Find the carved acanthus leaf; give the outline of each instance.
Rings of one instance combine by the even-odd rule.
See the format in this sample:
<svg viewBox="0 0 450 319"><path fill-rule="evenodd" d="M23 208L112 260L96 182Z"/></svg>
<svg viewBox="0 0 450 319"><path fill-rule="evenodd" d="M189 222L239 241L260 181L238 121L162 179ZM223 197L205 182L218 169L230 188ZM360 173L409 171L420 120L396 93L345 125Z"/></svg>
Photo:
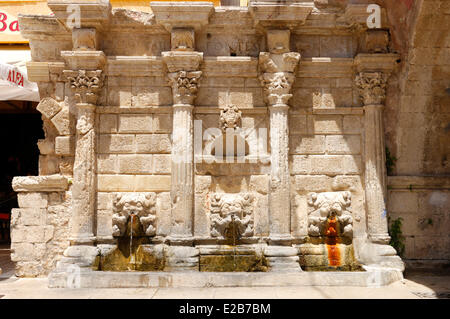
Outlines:
<svg viewBox="0 0 450 319"><path fill-rule="evenodd" d="M171 84L174 101L174 104L188 104L192 105L196 96L198 88L198 81L201 76L202 72L200 71L179 71L177 72L169 73L168 75L170 86Z"/></svg>
<svg viewBox="0 0 450 319"><path fill-rule="evenodd" d="M300 59L300 54L296 52L289 52L281 54L274 54L266 52L261 52L259 58L259 63L262 73L259 78L264 89L264 96L269 105L287 105L288 100L292 97L291 90L295 77L294 73Z"/></svg>
<svg viewBox="0 0 450 319"><path fill-rule="evenodd" d="M381 72L362 72L357 75L355 82L358 88L359 94L364 103L364 105L383 104L385 100L386 96L386 91L387 75Z"/></svg>
<svg viewBox="0 0 450 319"><path fill-rule="evenodd" d="M103 85L103 75L102 70L64 70L63 73L69 83L70 87L74 92L75 97L78 103L88 103L95 104L97 100L99 91Z"/></svg>

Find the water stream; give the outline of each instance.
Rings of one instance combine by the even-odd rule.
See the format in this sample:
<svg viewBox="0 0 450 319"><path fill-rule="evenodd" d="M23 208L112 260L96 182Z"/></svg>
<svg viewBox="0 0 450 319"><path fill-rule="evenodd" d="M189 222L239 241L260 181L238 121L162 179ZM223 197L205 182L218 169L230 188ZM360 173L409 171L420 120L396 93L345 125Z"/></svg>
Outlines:
<svg viewBox="0 0 450 319"><path fill-rule="evenodd" d="M133 236L133 227L134 215L133 212L130 216L131 219L130 224L130 264L132 264L132 270L135 270L136 268L136 264L135 257L132 250Z"/></svg>

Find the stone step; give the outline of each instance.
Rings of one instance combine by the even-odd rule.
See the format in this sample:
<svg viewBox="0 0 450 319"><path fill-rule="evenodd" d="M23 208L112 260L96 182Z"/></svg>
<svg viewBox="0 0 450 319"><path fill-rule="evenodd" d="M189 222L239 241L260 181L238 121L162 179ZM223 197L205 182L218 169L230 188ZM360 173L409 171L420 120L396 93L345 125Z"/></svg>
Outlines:
<svg viewBox="0 0 450 319"><path fill-rule="evenodd" d="M70 275L71 288L126 288L177 287L197 288L208 287L262 287L305 286L341 286L374 287L384 286L403 279L401 271L386 269L356 272L302 272L284 271L251 273L223 272L187 272L183 271L175 272L119 272L81 271L79 280L74 280L73 275L62 272L54 272L49 275L49 288L68 288L68 275ZM73 283L78 283L79 287L73 287Z"/></svg>

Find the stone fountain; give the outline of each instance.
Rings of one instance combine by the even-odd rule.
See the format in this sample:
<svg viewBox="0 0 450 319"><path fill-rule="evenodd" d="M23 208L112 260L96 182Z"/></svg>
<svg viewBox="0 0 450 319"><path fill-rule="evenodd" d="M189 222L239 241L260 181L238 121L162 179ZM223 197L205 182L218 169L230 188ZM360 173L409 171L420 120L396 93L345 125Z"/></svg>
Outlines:
<svg viewBox="0 0 450 319"><path fill-rule="evenodd" d="M152 14L112 8L107 1L96 2L49 0L54 16L20 16L21 34L30 40L33 60L28 66L29 79L38 82L42 99L37 109L42 113L47 143L54 148L40 153L40 177L15 177L13 187L18 192L20 208L12 213L13 256L20 274L28 276L49 274L50 287L67 287L72 269L78 269L81 287L170 287L309 285L384 285L402 278L403 263L389 243L385 199L385 176L382 113L388 76L393 72L397 55L388 53L360 52L351 43L371 37L364 25L364 8L348 4L345 15L336 8L316 10L313 1L281 3L273 1L251 1L248 8L215 8L209 2L151 2ZM67 8L69 4L79 5L81 11L80 26L73 29L67 26ZM32 230L42 235L30 241L22 240L18 233ZM334 36L338 26L328 24L330 15L340 22L339 36ZM323 43L320 57L315 43L320 38Z"/></svg>

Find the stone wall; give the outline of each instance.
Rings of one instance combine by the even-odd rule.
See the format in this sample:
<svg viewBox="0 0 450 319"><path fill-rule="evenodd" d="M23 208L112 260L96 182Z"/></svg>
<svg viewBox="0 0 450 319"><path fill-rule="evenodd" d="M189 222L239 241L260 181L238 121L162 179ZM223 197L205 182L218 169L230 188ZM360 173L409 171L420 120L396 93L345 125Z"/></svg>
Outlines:
<svg viewBox="0 0 450 319"><path fill-rule="evenodd" d="M449 227L449 211L448 176L450 169L448 157L450 153L450 119L449 114L450 96L448 91L450 70L450 36L448 32L449 8L448 1L423 0L414 2L407 11L404 6L407 17L402 24L399 19L393 19L392 24L403 25L403 30L409 30L408 37L403 36L403 46L397 45L403 57L402 70L398 78L398 89L391 91L392 99L387 104L387 111L385 115L387 145L391 154L396 160L392 174L393 188L399 187L394 181L401 178L404 189L389 190L390 215L392 219L403 218L403 232L406 237L405 241L406 249L404 257L412 265L422 260L433 266L432 261L449 264L449 236L440 230ZM441 182L436 185L435 178L442 178Z"/></svg>
<svg viewBox="0 0 450 319"><path fill-rule="evenodd" d="M70 192L66 192L68 185L67 178L56 176L41 176L36 178L30 177L14 178L13 187L18 194L18 203L20 208L12 210L11 221L11 260L16 262L16 275L30 277L47 275L53 269L65 250L69 245L68 235L69 231L69 218ZM36 188L37 183L41 186Z"/></svg>
<svg viewBox="0 0 450 319"><path fill-rule="evenodd" d="M448 265L450 246L450 239L447 231L449 224L449 212L450 198L448 178L442 177L393 176L389 178L389 189L388 193L389 197L389 215L392 221L402 218L402 225L401 230L405 249L403 257L411 268L422 267L440 267Z"/></svg>
<svg viewBox="0 0 450 319"><path fill-rule="evenodd" d="M408 123L422 117L408 112L403 119L405 95L399 113L392 112L401 123L394 127L389 114L400 97L395 90L414 72L398 74L399 57L389 36L389 16L383 10L381 30L367 30L367 1L307 1L292 7L279 4L280 16L267 15L265 5L255 1L247 8L215 8L200 2L195 13L185 4L152 4L153 14L120 9L111 10L104 2L94 5L98 13L95 19L82 18L82 28L71 31L63 26L67 2L52 1L51 5L56 16L21 16L21 32L30 39L33 61L29 66L29 78L38 82L42 100L37 109L43 114L46 139L40 142L40 176L15 180L20 208L13 211L13 259L18 262L17 273L22 276L46 275L56 264L90 266L95 256L117 241L113 235L114 205L117 194L155 193L156 232L152 236L153 243L169 245L169 269L197 269L198 245L221 244L224 240L222 215L233 209L239 209L244 244L264 244L272 269L298 269L302 244L311 239L309 214L317 213L319 205L338 205L337 210L350 215L350 242L357 242L355 254L361 264L391 266L401 270L403 266L388 243L386 206L391 217L414 216L419 226L408 217L406 222L407 258L418 259L447 258L448 239L437 227L431 236L425 221L436 219L435 227L447 222L448 188L429 188L423 186L407 191L403 181L385 194L386 183L383 124L387 126L389 148L393 141L402 141L392 151L398 158L395 175L419 175L430 171L404 170L412 162L417 163L420 159L406 160L401 150L417 145L401 138L419 132ZM242 163L218 163L209 147L217 141L204 135L209 129L215 128L225 133L229 125L244 132L247 150ZM437 252L425 254L425 240L442 244ZM56 189L46 178L61 181ZM231 118L223 118L226 110L232 111ZM445 164L434 173L443 175ZM385 122L382 114L386 95ZM430 164L438 157L430 154ZM186 162L175 162L180 155Z"/></svg>

